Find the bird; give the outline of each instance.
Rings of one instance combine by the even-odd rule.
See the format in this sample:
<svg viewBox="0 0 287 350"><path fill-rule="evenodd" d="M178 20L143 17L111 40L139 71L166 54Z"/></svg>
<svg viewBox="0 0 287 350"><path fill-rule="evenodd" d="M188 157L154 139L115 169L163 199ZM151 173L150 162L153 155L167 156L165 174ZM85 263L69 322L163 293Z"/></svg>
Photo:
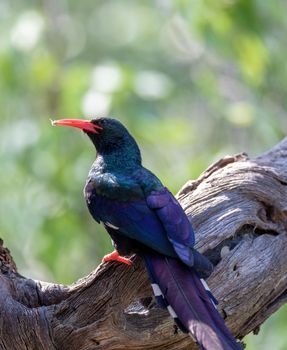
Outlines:
<svg viewBox="0 0 287 350"><path fill-rule="evenodd" d="M112 240L115 250L103 258L103 262L116 261L128 265L132 264L130 257L133 253L139 255L144 261L154 295L159 306L168 310L180 329L185 333L189 333L201 350L239 350L243 348L230 332L216 307L217 302L204 279L210 275L213 269L211 262L194 248L195 244L195 235L192 225L180 204L173 195L152 172L143 166L140 149L134 138L119 120L106 117L99 117L91 120L77 119L60 119L51 121L53 126L67 126L80 129L89 137L96 150L96 158L89 172L84 189L84 194L89 212L98 223L102 223Z"/></svg>

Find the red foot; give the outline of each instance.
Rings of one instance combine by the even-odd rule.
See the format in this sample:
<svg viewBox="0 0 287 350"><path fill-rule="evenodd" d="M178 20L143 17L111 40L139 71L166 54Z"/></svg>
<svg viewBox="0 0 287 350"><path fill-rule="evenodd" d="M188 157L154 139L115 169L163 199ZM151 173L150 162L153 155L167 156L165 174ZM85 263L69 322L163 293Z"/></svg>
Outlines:
<svg viewBox="0 0 287 350"><path fill-rule="evenodd" d="M111 253L104 256L102 260L102 262L115 261L117 261L125 264L131 266L132 264L131 260L127 258L125 258L119 255L119 254L116 250Z"/></svg>

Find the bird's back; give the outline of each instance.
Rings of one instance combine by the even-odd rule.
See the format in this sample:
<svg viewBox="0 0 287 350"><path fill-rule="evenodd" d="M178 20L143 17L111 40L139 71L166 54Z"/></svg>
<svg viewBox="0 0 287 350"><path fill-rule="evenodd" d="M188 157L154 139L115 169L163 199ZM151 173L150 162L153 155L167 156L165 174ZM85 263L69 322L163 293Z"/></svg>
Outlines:
<svg viewBox="0 0 287 350"><path fill-rule="evenodd" d="M122 241L126 238L140 242L144 246L165 255L173 257L177 257L173 247L167 236L163 226L154 211L147 204L146 197L152 193L166 190L158 179L150 172L144 168L140 167L129 173L103 171L102 169L98 169L94 166L89 175L84 191L87 205L91 214L96 221L101 222L109 229L108 232L112 229L115 234L113 240L118 236Z"/></svg>

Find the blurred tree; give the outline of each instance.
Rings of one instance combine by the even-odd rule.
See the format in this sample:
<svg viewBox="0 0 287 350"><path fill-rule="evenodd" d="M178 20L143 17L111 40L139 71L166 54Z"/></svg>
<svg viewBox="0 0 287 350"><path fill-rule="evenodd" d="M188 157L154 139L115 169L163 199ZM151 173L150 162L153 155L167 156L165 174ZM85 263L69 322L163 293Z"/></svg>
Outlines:
<svg viewBox="0 0 287 350"><path fill-rule="evenodd" d="M285 19L286 1L267 2L256 0L201 0L192 2L183 0L164 0L137 2L130 0L67 1L46 0L40 1L0 0L0 89L1 117L0 121L1 173L0 233L26 275L65 283L70 282L91 270L111 247L106 235L90 220L82 196L82 189L93 156L87 150L87 143L76 133L50 128L49 117L72 117L100 115L113 115L125 123L140 143L145 164L156 172L163 181L175 192L187 180L195 177L214 160L224 154L245 151L252 155L270 147L285 135L287 127L286 108L286 41L287 23ZM286 349L287 338L280 330L287 313L283 311L267 323L260 337L250 339L250 348L270 349L265 337L272 333L281 340L276 349Z"/></svg>

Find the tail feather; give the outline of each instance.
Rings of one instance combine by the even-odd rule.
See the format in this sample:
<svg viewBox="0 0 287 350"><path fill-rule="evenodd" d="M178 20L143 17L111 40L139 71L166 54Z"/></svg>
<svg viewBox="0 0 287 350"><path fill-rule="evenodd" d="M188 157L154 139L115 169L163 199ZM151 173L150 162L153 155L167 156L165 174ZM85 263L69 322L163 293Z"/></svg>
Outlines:
<svg viewBox="0 0 287 350"><path fill-rule="evenodd" d="M160 307L164 309L167 309L171 316L174 320L180 329L185 333L189 333L189 331L182 323L173 309L171 305L169 305L167 300L165 299L164 294L160 288L159 284L158 286L156 275L154 273L152 262L149 258L145 256L144 258L147 269L151 283L151 286L157 302Z"/></svg>
<svg viewBox="0 0 287 350"><path fill-rule="evenodd" d="M153 287L161 301L161 306L167 308L171 315L175 320L183 331L189 332L203 350L242 350L242 346L237 342L226 326L215 306L216 299L212 295L205 281L203 283L195 271L186 266L178 260L160 255L153 255L151 254L144 257L146 265L152 284L158 287Z"/></svg>
<svg viewBox="0 0 287 350"><path fill-rule="evenodd" d="M205 289L206 292L210 298L215 308L217 308L218 302L218 301L214 296L211 291L206 281L202 278L200 278L200 280L202 284Z"/></svg>

